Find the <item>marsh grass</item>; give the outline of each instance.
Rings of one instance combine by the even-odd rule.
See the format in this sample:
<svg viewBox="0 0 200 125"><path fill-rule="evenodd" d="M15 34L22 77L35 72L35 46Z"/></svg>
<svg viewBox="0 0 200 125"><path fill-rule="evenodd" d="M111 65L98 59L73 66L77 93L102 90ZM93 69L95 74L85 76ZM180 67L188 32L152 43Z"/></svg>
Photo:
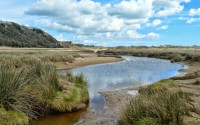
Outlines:
<svg viewBox="0 0 200 125"><path fill-rule="evenodd" d="M36 49L16 48L0 48L0 61L6 61L4 60L15 62L17 66L18 65L22 63L20 62L27 63L27 65L30 61L35 60L40 60L44 62L54 62L52 63L59 62L73 62L76 57L80 57L80 55L74 52L67 51L60 49Z"/></svg>
<svg viewBox="0 0 200 125"><path fill-rule="evenodd" d="M125 109L124 109L120 120L117 124L126 125L162 125L182 125L183 123L183 117L184 115L188 115L189 108L187 105L187 101L189 98L187 93L184 93L177 88L176 89L175 85L172 80L163 80L144 88L143 88L139 91L140 95L137 97L133 99L127 104ZM174 89L167 89L168 87L172 88Z"/></svg>
<svg viewBox="0 0 200 125"><path fill-rule="evenodd" d="M5 110L2 106L0 109L0 125L19 125L28 124L29 119L23 112L17 111L9 111Z"/></svg>
<svg viewBox="0 0 200 125"><path fill-rule="evenodd" d="M87 86L87 82L84 78L83 74L78 75L74 77L71 72L67 72L66 77L68 80L69 81L75 83L76 86L82 88L85 86Z"/></svg>
<svg viewBox="0 0 200 125"><path fill-rule="evenodd" d="M0 104L7 110L15 110L24 112L28 117L33 118L35 115L33 111L32 113L32 108L36 107L34 103L31 103L34 96L29 92L30 88L30 87L28 84L28 83L31 78L27 78L27 73L28 71L23 70L25 69L16 69L15 67L2 64L0 64Z"/></svg>
<svg viewBox="0 0 200 125"><path fill-rule="evenodd" d="M187 47L173 46L169 46L151 47L139 46L137 47L133 46L131 47L116 47L110 48L107 50L100 51L96 52L99 54L112 55L126 55L142 57L151 57L165 59L169 59L173 62L186 61L200 62L200 47Z"/></svg>
<svg viewBox="0 0 200 125"><path fill-rule="evenodd" d="M44 114L50 111L54 111L61 112L71 111L75 108L81 103L89 99L88 94L86 87L86 82L84 81L82 76L78 77L77 75L76 77L71 75L69 81L68 78L65 78L64 81L74 83L70 85L63 83L59 83L59 79L63 79L63 77L59 76L56 71L55 67L51 61L46 61L36 58L31 58L27 57L23 58L7 57L5 58L1 58L0 69L0 115L4 115L0 119L0 123L6 123L4 124L14 125L15 123L20 124L27 124L27 121L34 119L40 114Z"/></svg>
<svg viewBox="0 0 200 125"><path fill-rule="evenodd" d="M72 102L73 101L77 98L78 92L76 89L73 89L72 94L67 98L68 97L63 97L64 101L68 102Z"/></svg>

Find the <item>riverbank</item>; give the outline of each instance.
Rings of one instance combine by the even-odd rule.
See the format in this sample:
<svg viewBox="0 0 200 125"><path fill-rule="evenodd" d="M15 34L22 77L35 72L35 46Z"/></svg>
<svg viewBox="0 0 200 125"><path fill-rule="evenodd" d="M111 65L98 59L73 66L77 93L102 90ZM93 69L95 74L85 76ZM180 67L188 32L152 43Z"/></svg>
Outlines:
<svg viewBox="0 0 200 125"><path fill-rule="evenodd" d="M124 60L123 58L111 57L98 57L98 55L96 54L80 54L81 57L74 58L76 59L72 62L74 63L63 62L59 62L55 63L56 69L59 70L70 69L79 67L91 65L98 64L108 63L115 62L123 61Z"/></svg>
<svg viewBox="0 0 200 125"><path fill-rule="evenodd" d="M84 122L78 124L82 125L92 125L97 124L95 125L106 124L113 125L117 124L117 123L120 118L122 114L122 112L125 108L126 104L134 97L138 94L138 92L139 88L130 88L128 89L119 90L113 91L109 91L99 92L104 96L106 103L105 109L105 113L101 116L96 116L94 111L90 111L85 113L83 116ZM200 76L195 76L198 78L190 79L174 80L174 82L178 87L181 90L186 93L194 93L189 97L192 99L190 103L194 109L200 109L199 105L200 103L200 96L199 98L200 93L199 88L200 90L200 86L195 84L194 83L200 80ZM184 75L177 78L181 79L186 75L190 75L196 72L200 71L200 63L198 62L181 62L182 64L187 65L187 68L180 71L181 74L185 74ZM200 116L197 111L195 112L190 112L190 116L184 116L184 121L183 119L184 124L190 124L194 125L200 123Z"/></svg>

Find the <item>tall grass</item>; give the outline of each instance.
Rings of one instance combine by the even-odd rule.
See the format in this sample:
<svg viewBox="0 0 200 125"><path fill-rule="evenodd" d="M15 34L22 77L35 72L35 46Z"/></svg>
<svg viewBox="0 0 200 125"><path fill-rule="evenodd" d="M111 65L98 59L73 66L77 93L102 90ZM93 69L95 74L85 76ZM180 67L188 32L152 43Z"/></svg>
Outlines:
<svg viewBox="0 0 200 125"><path fill-rule="evenodd" d="M172 81L165 80L157 83L146 88L142 88L142 90L140 90L140 95L137 97L131 100L126 106L126 107L123 112L120 119L119 124L124 125L182 125L183 123L183 116L187 114L189 110L187 103L188 96L184 93L175 88L174 92L174 88L170 90L165 89L169 87L174 87Z"/></svg>
<svg viewBox="0 0 200 125"><path fill-rule="evenodd" d="M20 69L16 69L14 66L10 66L2 64L0 64L0 104L7 110L15 110L24 112L28 117L32 118L36 115L35 114L32 110L35 106L37 104L32 103L32 101L34 97L29 91L31 89L29 85L28 84L29 80L31 80L31 78L27 78L29 72L21 68Z"/></svg>
<svg viewBox="0 0 200 125"><path fill-rule="evenodd" d="M50 111L56 111L60 112L71 111L75 108L81 103L89 99L86 87L86 84L82 77L78 77L72 76L70 77L75 81L68 81L68 78L64 78L57 74L54 65L50 62L45 62L41 60L32 58L26 61L18 62L11 58L12 59L7 59L1 60L0 67L0 117L3 113L5 117L0 118L0 123L5 122L3 119L5 119L9 120L8 124L12 125L14 122L16 116L21 123L18 124L25 124L28 118L30 120L42 113L43 114ZM74 84L69 85L68 82L72 82ZM22 120L21 116L25 116ZM87 93L83 95L82 92ZM63 80L65 82L59 82ZM82 98L82 95L86 96ZM12 114L12 120L10 118Z"/></svg>

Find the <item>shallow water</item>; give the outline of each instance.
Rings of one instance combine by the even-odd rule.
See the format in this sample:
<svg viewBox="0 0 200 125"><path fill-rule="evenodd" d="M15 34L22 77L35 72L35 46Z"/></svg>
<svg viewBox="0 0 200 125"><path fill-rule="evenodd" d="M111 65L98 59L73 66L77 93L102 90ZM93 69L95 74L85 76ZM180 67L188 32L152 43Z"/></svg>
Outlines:
<svg viewBox="0 0 200 125"><path fill-rule="evenodd" d="M76 68L71 70L71 71L74 75L78 75L82 73L87 81L88 81L88 88L90 97L90 101L89 106L86 110L93 110L95 111L97 115L103 115L104 113L104 108L105 102L104 97L97 92L101 91L114 90L125 88L135 87L147 85L157 81L171 77L177 75L179 70L184 68L183 65L175 63L171 63L170 61L166 60L150 58L145 57L141 57L123 56L125 60L121 62L110 63L106 64L101 64L82 67ZM39 119L39 121L36 125L63 125L63 121L66 119L59 119L60 116L55 115L49 118ZM48 122L48 119L50 119L52 122L49 122L49 124L41 124L43 120L44 121L47 120ZM67 72L65 71L59 71L60 74L64 74ZM71 125L70 121L69 123L65 124L66 125ZM54 124L53 120L58 121L60 122L54 122ZM53 117L58 117L58 118L52 119L50 118L55 118ZM70 119L74 119L72 118L70 117ZM67 117L64 118L68 119Z"/></svg>
<svg viewBox="0 0 200 125"><path fill-rule="evenodd" d="M42 117L41 117L37 120L29 124L30 125L73 125L78 122L81 118L81 117L83 114L84 113L87 111L88 106L86 106L86 107L76 112L71 113L67 113L53 114Z"/></svg>

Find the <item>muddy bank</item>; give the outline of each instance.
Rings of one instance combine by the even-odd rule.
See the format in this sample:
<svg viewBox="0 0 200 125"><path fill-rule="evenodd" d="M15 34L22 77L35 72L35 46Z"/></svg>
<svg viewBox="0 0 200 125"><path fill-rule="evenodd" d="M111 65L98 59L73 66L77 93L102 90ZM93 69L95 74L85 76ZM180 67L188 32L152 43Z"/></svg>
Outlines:
<svg viewBox="0 0 200 125"><path fill-rule="evenodd" d="M105 113L105 114L96 116L94 111L91 111L87 112L83 115L83 119L85 119L80 123L77 124L82 125L98 125L102 124L109 125L113 125L117 124L117 121L120 117L121 112L123 109L125 105L131 98L136 96L137 94L137 88L129 88L131 89L127 89L112 91L108 91L100 92L104 97L106 101L106 106L104 107ZM200 90L199 92L200 86L198 85L193 84L195 81L200 80L200 77L198 77L194 79L187 79L179 80L175 80L175 83L179 86L182 91L186 92L190 92L194 94L194 95L191 96L192 102L191 102L196 108L200 109L199 105L200 103ZM180 71L180 72L182 75L183 76L187 74L193 73L199 71L200 71L200 63L196 62L180 62L183 64L187 66L187 68ZM184 119L184 123L187 124L200 124L200 115L196 113L191 113L191 116L186 116Z"/></svg>

